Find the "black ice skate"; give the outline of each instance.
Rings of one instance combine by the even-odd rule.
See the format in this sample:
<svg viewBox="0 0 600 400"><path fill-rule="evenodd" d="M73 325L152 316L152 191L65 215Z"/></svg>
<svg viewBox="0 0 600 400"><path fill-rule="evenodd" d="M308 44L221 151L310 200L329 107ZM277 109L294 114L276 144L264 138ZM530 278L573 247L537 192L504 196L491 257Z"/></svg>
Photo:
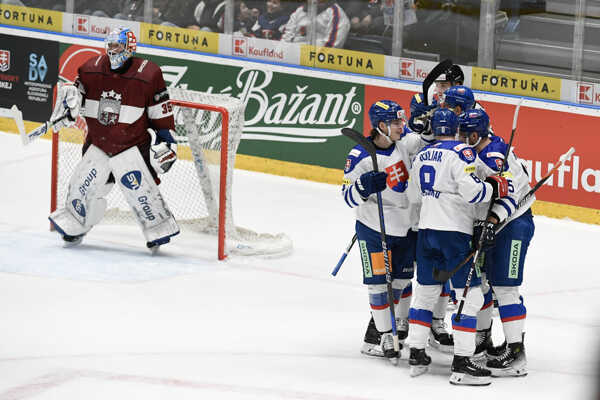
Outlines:
<svg viewBox="0 0 600 400"><path fill-rule="evenodd" d="M372 315L365 333L363 344L361 348L361 353L369 356L380 357L384 356L383 352L381 348L381 334L376 328Z"/></svg>
<svg viewBox="0 0 600 400"><path fill-rule="evenodd" d="M408 335L409 325L408 318L403 318L405 319L398 319L396 320L397 326L397 331L399 340L402 344L404 342Z"/></svg>
<svg viewBox="0 0 600 400"><path fill-rule="evenodd" d="M82 243L83 237L85 236L84 234L75 236L72 236L64 234L62 238L64 242L62 246L66 248L70 247L74 247Z"/></svg>
<svg viewBox="0 0 600 400"><path fill-rule="evenodd" d="M424 349L410 348L410 355L409 359L410 371L410 376L415 377L423 374L428 371L428 367L431 362L431 358L426 354Z"/></svg>
<svg viewBox="0 0 600 400"><path fill-rule="evenodd" d="M170 242L170 236L162 238L150 242L146 242L146 244L147 248L151 251L152 255L156 255L158 252L160 248L160 246L166 244Z"/></svg>
<svg viewBox="0 0 600 400"><path fill-rule="evenodd" d="M429 345L434 348L442 352L447 353L453 353L454 344L452 335L447 332L446 328L446 324L442 318L433 318L431 327L430 332L429 341Z"/></svg>
<svg viewBox="0 0 600 400"><path fill-rule="evenodd" d="M488 349L493 348L493 343L491 337L491 325L490 328L482 330L477 330L476 335L475 342L476 346L473 358L482 358L486 356Z"/></svg>
<svg viewBox="0 0 600 400"><path fill-rule="evenodd" d="M528 375L527 366L524 344L521 341L516 343L510 343L503 354L497 358L487 361L486 367L490 369L493 377L522 376Z"/></svg>
<svg viewBox="0 0 600 400"><path fill-rule="evenodd" d="M453 371L449 381L451 384L458 385L483 386L491 384L491 371L480 366L473 362L470 357L455 355L453 361L451 369Z"/></svg>
<svg viewBox="0 0 600 400"><path fill-rule="evenodd" d="M382 333L381 340L381 348L383 352L383 357L389 359L392 364L397 365L400 357L400 353L394 349L393 336L392 331L387 331L389 332ZM402 348L400 344L400 348Z"/></svg>

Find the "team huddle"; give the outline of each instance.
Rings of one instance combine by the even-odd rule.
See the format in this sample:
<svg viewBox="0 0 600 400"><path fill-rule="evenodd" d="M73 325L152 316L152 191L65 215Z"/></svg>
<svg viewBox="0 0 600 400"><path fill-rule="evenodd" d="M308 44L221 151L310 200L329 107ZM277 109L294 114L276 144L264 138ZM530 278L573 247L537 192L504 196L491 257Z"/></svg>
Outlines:
<svg viewBox="0 0 600 400"><path fill-rule="evenodd" d="M408 124L402 107L393 101L381 99L370 106L369 115L372 128L369 140L375 147L379 170L375 171L367 150L359 144L350 151L345 165L342 192L345 203L356 210L356 229L363 269L363 282L368 287L371 316L361 351L365 354L387 358L396 364L400 355L398 342L409 348L410 376L417 376L427 372L431 359L425 350L427 343L441 351L453 353L450 383L460 385L489 385L493 376L523 376L527 374L523 332L526 310L518 288L522 285L524 260L535 229L530 208L534 198L530 193L528 172L503 139L493 133L488 114L475 100L471 89L463 85L464 76L459 66L453 65L435 81L438 98L427 105L425 93L413 95ZM491 338L493 295L497 302L505 340L501 346L494 347ZM454 302L461 305L452 316L452 334L448 333L444 320L451 292ZM385 218L385 242L381 241L380 219ZM413 292L412 283L416 268L417 284ZM384 245L389 253L384 257Z"/></svg>

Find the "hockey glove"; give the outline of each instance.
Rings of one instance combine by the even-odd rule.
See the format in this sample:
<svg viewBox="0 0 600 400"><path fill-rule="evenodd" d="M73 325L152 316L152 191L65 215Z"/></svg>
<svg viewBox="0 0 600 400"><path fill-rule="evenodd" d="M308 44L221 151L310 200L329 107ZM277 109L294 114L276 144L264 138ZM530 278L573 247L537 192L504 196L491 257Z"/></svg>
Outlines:
<svg viewBox="0 0 600 400"><path fill-rule="evenodd" d="M493 189L492 201L507 196L509 191L509 185L511 180L501 176L493 175L486 178L485 182L489 183Z"/></svg>
<svg viewBox="0 0 600 400"><path fill-rule="evenodd" d="M62 119L53 125L54 132L57 132L64 127L70 127L74 125L79 115L81 101L79 91L73 84L63 84L58 87L57 100L51 117L51 121L58 119L66 114L67 118Z"/></svg>
<svg viewBox="0 0 600 400"><path fill-rule="evenodd" d="M166 129L159 130L158 132L148 127L147 131L151 137L150 154L150 161L152 166L159 175L168 172L177 159L175 139L172 136L170 130Z"/></svg>
<svg viewBox="0 0 600 400"><path fill-rule="evenodd" d="M386 182L388 174L384 172L379 172L371 171L361 175L359 179L356 180L356 184L355 186L359 194L363 199L367 199L371 194L380 192L384 190L387 186Z"/></svg>
<svg viewBox="0 0 600 400"><path fill-rule="evenodd" d="M497 226L498 225L490 221L477 220L479 221L475 221L473 229L473 236L474 248L477 249L481 244L481 251L485 251L490 249L495 246L496 236L495 231Z"/></svg>

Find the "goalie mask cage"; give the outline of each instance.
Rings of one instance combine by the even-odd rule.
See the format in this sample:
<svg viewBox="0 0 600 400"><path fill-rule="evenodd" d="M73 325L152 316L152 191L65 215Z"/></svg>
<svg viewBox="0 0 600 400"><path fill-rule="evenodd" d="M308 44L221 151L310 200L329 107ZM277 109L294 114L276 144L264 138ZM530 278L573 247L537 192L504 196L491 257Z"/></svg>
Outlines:
<svg viewBox="0 0 600 400"><path fill-rule="evenodd" d="M168 206L173 213L183 233L190 232L218 236L218 257L221 261L228 254L275 256L288 254L292 249L291 240L284 234L259 234L249 229L238 227L234 224L232 208L232 180L236 153L241 137L244 124L244 104L238 99L223 95L210 94L179 88L169 88L175 122L178 159L169 172L159 176L161 180L159 188ZM83 139L81 131L74 129L64 129L59 133L54 133L52 140L51 212L65 205L69 180L77 163L80 159ZM101 223L120 224L135 224L136 220L119 189L114 187L106 198L108 203L107 210Z"/></svg>

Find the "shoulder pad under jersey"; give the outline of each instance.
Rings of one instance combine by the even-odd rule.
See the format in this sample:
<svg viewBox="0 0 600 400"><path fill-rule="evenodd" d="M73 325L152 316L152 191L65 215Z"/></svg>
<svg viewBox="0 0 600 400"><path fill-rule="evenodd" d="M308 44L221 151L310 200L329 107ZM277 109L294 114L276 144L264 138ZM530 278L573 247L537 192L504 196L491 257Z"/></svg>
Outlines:
<svg viewBox="0 0 600 400"><path fill-rule="evenodd" d="M361 160L369 156L369 154L361 145L357 145L349 152L344 169L344 173L348 173L352 171Z"/></svg>
<svg viewBox="0 0 600 400"><path fill-rule="evenodd" d="M502 166L505 152L508 146L503 140L503 139L497 136L490 136L491 141L478 155L481 160L490 168L495 171L499 171ZM502 170L506 171L510 168L506 160Z"/></svg>

